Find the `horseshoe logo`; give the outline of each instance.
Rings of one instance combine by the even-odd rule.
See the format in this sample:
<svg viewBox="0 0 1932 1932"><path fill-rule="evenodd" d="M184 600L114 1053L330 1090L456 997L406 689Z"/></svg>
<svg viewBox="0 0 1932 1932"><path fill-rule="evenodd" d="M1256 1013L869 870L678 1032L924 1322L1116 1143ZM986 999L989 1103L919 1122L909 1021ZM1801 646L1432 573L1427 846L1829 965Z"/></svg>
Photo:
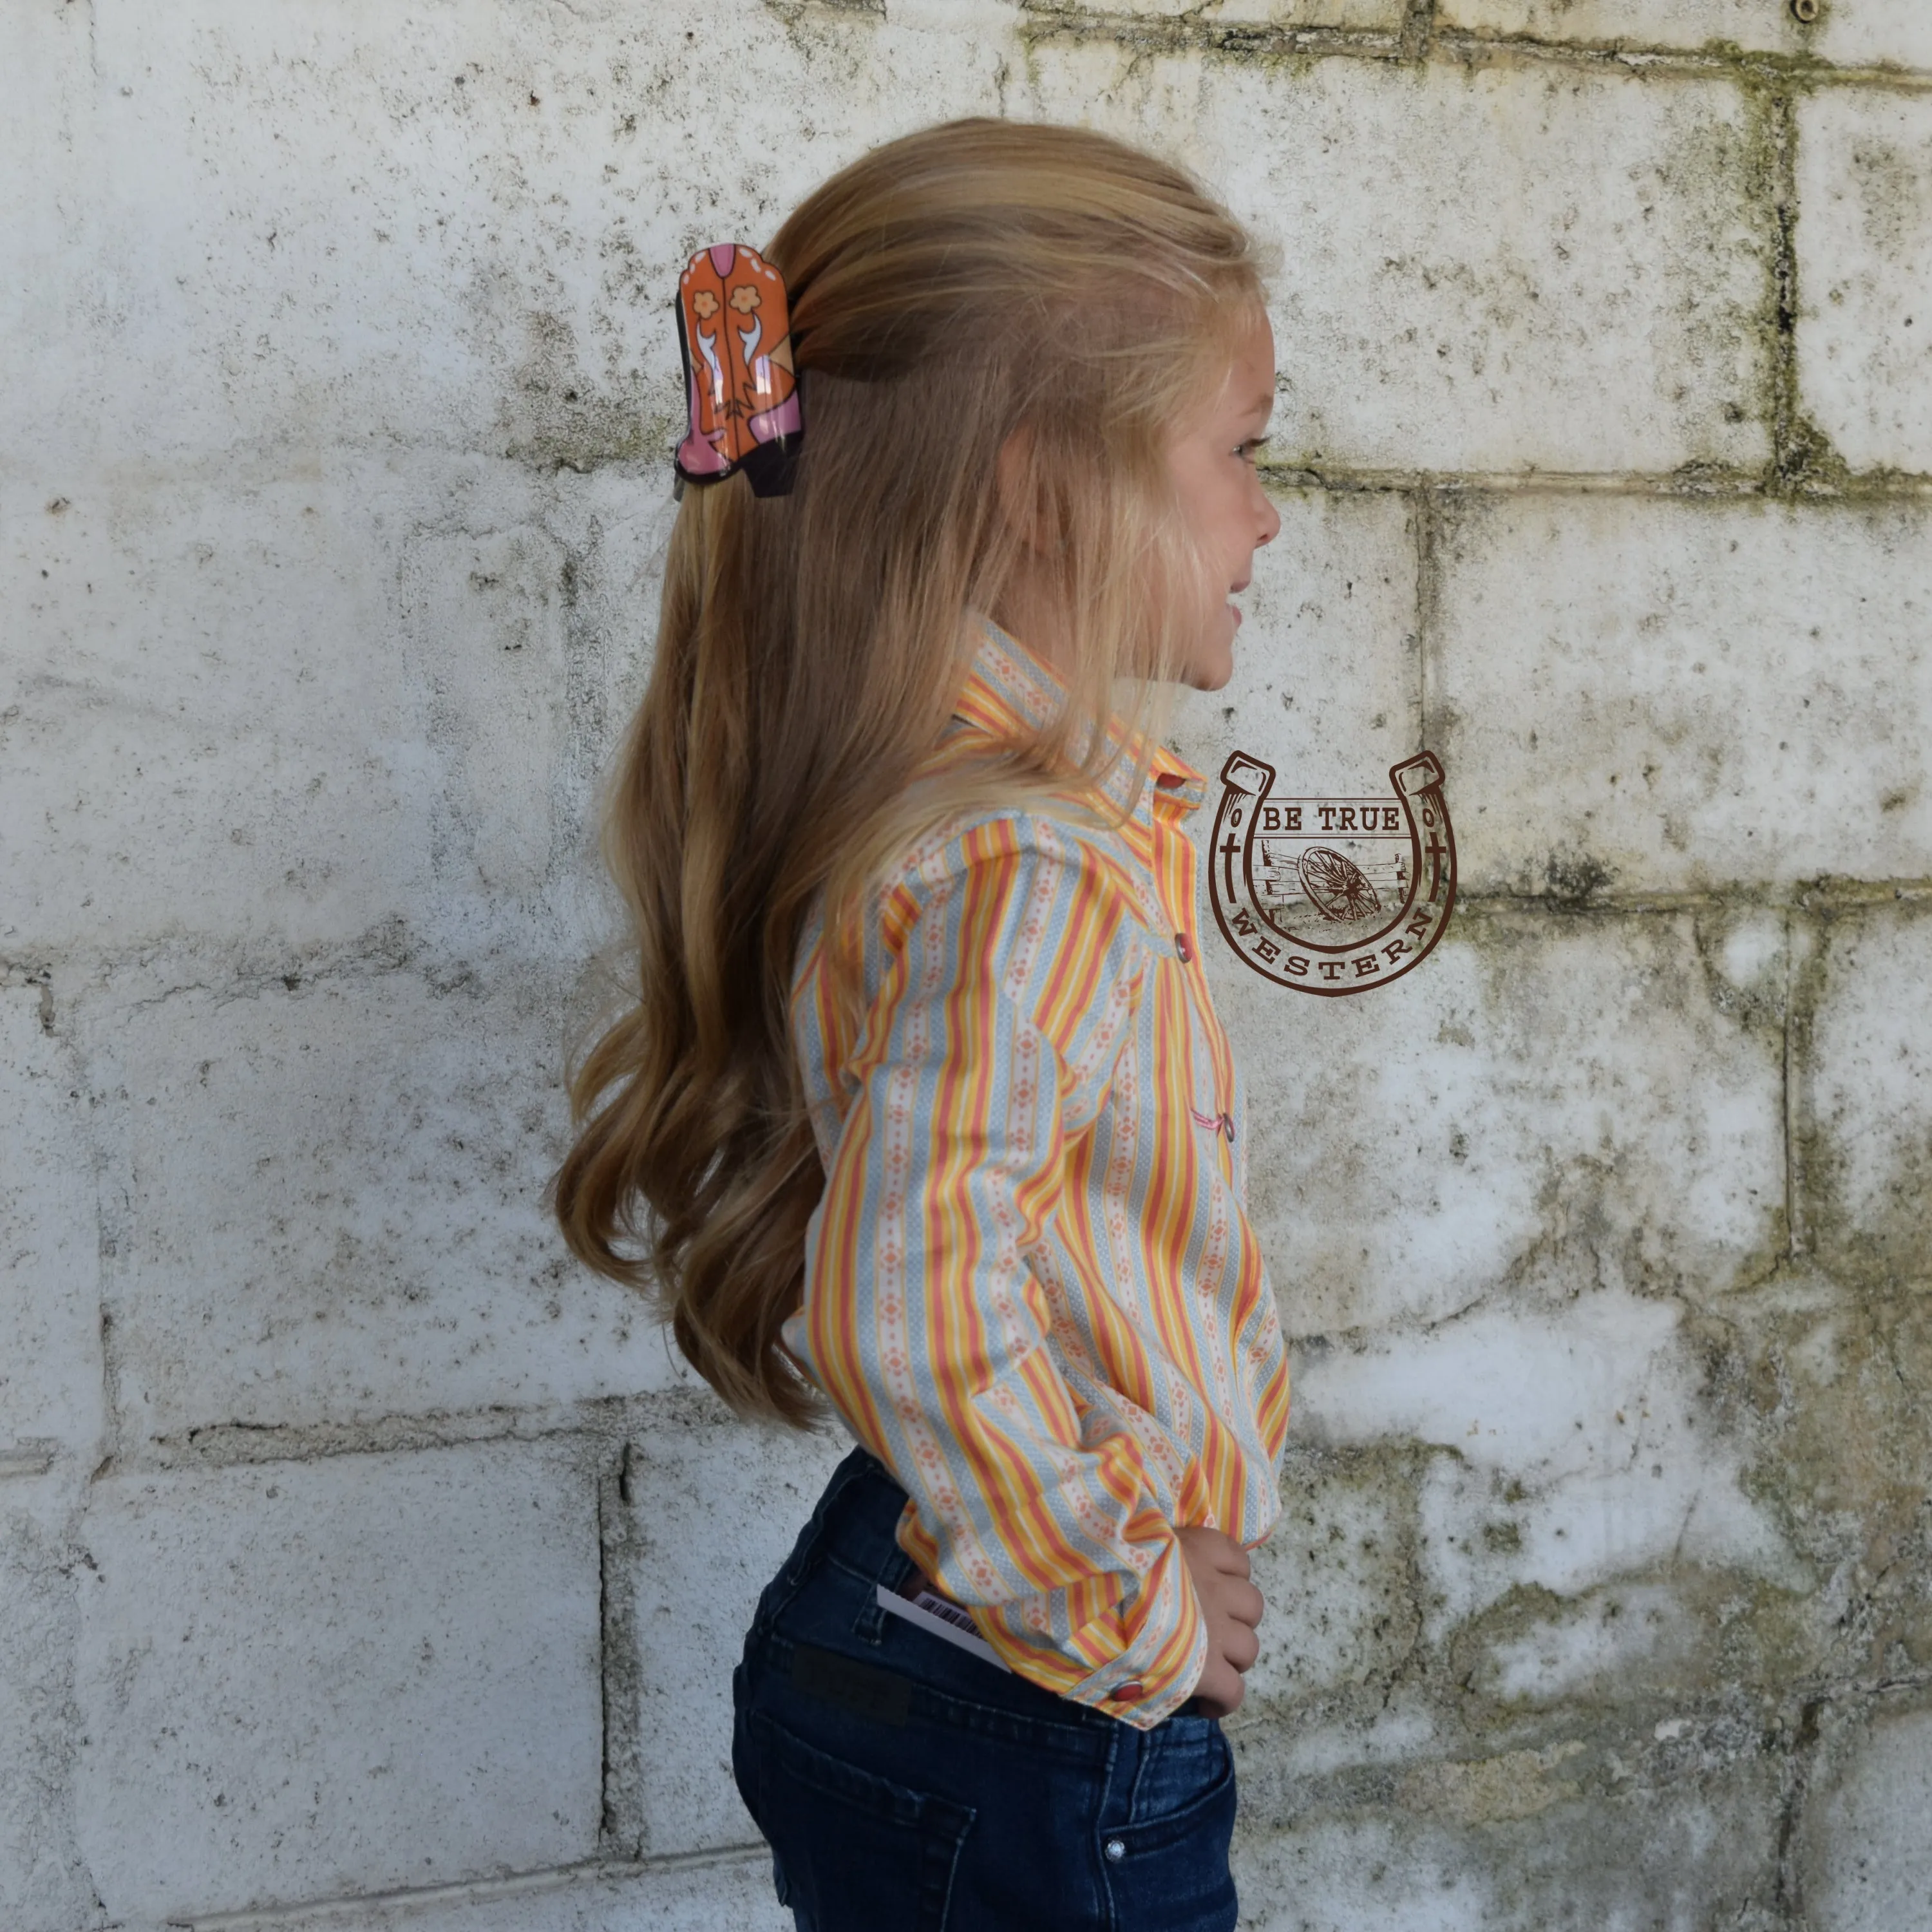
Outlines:
<svg viewBox="0 0 1932 1932"><path fill-rule="evenodd" d="M1244 964L1275 984L1323 997L1342 997L1387 985L1412 970L1437 944L1446 929L1455 899L1456 854L1439 759L1426 750L1389 770L1392 797L1274 797L1276 770L1264 761L1238 751L1224 764L1210 866L1210 898L1222 934Z"/></svg>

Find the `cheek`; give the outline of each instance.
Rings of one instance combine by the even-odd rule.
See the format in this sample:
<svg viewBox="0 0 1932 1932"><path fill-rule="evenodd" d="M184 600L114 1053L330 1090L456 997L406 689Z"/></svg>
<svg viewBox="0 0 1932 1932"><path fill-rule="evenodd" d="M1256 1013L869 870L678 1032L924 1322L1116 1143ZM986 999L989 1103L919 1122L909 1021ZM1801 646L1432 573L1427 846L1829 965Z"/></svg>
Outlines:
<svg viewBox="0 0 1932 1932"><path fill-rule="evenodd" d="M1217 494L1214 518L1214 542L1218 555L1240 560L1252 550L1255 520L1251 501L1253 475L1244 465Z"/></svg>

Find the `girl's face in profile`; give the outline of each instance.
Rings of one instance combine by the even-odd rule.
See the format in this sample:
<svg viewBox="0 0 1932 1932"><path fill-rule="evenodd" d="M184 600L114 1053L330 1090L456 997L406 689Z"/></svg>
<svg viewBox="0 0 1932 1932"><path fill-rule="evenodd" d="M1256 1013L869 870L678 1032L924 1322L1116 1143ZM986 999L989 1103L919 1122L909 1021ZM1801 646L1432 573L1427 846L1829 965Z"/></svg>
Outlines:
<svg viewBox="0 0 1932 1932"><path fill-rule="evenodd" d="M1204 585L1201 605L1185 616L1181 680L1196 688L1212 690L1224 687L1232 676L1233 640L1242 616L1228 599L1248 586L1255 551L1277 534L1281 520L1256 475L1255 457L1264 436L1274 398L1274 344L1266 315L1257 313L1239 338L1218 394L1210 392L1184 422L1168 448L1169 472L1185 526L1204 567Z"/></svg>

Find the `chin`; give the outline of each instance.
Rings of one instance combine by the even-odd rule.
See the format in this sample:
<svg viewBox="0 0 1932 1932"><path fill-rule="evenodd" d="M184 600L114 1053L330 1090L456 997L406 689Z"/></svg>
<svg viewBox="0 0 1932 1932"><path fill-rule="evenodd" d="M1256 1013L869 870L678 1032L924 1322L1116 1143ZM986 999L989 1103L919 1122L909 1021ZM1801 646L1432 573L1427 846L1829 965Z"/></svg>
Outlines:
<svg viewBox="0 0 1932 1932"><path fill-rule="evenodd" d="M1232 639L1218 644L1204 644L1196 650L1182 672L1180 682L1189 688L1205 692L1222 690L1231 680L1234 668Z"/></svg>

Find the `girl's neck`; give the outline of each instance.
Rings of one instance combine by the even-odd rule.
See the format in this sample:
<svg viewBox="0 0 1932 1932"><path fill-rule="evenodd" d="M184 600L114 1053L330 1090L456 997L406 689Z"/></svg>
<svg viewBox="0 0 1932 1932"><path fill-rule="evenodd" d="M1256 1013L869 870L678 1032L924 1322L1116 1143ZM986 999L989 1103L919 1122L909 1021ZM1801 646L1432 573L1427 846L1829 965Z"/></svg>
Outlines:
<svg viewBox="0 0 1932 1932"><path fill-rule="evenodd" d="M1052 668L1064 681L1070 678L1075 668L1067 662L1063 606L1060 593L1030 557L1023 557L1010 575L1003 594L991 614L993 621L1036 658Z"/></svg>

